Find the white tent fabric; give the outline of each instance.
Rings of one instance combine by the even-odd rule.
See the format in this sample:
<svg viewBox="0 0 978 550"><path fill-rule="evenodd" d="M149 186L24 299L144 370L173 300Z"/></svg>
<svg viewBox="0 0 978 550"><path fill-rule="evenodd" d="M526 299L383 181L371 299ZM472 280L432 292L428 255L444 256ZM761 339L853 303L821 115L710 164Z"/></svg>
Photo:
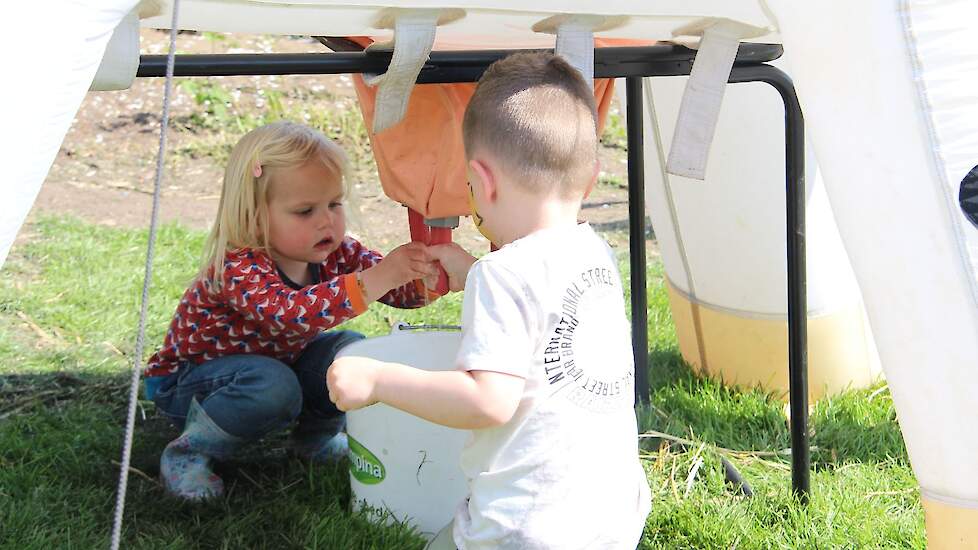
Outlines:
<svg viewBox="0 0 978 550"><path fill-rule="evenodd" d="M756 0L688 0L669 2L637 2L633 0L540 0L530 3L518 0L459 0L448 2L433 0L385 0L381 2L366 0L262 0L230 3L224 0L181 0L181 27L187 29L229 32L317 35L376 35L385 10L455 8L464 10L465 17L438 28L439 41L478 44L482 47L513 47L514 43L534 38L533 26L555 15L572 14L627 17L612 30L596 31L596 35L653 39L669 39L675 30L691 26L705 18L727 18L753 27L770 28L770 21ZM170 24L164 15L144 21L146 26L164 28ZM768 34L764 40L771 42L780 41ZM169 13L169 7L164 7L161 13Z"/></svg>
<svg viewBox="0 0 978 550"><path fill-rule="evenodd" d="M140 25L137 11L134 10L126 14L115 29L106 47L102 59L90 88L93 91L127 90L134 82L139 64L140 42Z"/></svg>
<svg viewBox="0 0 978 550"><path fill-rule="evenodd" d="M19 2L0 38L0 50L3 54L5 73L12 77L5 82L0 103L0 116L4 129L4 146L0 148L0 166L5 167L0 189L0 268L4 263L10 248L37 195L65 135L95 75L112 32L127 13L136 7L137 0L105 0L97 2Z"/></svg>
<svg viewBox="0 0 978 550"><path fill-rule="evenodd" d="M975 229L964 221L954 198L961 179L978 160L978 44L972 36L978 8L971 0L940 2L910 0L899 3L831 1L808 3L780 0L769 2L783 35L786 55L806 116L832 208L860 286L926 510L929 501L978 511L978 425L972 420L978 384L978 284L967 244L975 239ZM929 529L933 548L935 531Z"/></svg>

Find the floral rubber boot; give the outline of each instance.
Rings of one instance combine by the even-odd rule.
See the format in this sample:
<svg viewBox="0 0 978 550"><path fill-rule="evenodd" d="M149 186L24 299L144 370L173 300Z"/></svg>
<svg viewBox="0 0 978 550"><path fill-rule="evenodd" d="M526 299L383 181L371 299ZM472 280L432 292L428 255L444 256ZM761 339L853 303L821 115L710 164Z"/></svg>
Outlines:
<svg viewBox="0 0 978 550"><path fill-rule="evenodd" d="M229 434L220 428L206 413L195 398L191 403L183 432L179 437L168 444L161 455L160 464L160 476L167 493L178 498L191 501L199 501L222 496L224 492L224 483L211 469L211 459L225 459L241 446L244 439Z"/></svg>

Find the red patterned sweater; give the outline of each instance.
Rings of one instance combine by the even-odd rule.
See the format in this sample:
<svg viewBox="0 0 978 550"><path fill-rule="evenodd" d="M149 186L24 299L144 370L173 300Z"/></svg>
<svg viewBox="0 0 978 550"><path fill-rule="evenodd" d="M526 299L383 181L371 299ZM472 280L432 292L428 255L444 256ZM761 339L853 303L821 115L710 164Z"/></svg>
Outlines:
<svg viewBox="0 0 978 550"><path fill-rule="evenodd" d="M222 289L214 296L208 290L210 284L198 279L183 295L160 350L150 358L144 371L146 377L164 376L177 372L182 362L197 364L223 356L237 354L258 354L278 359L287 364L293 363L304 348L322 332L356 316L367 309L356 281L355 273L377 264L383 257L347 236L339 247L318 268L317 279L321 282L297 289L284 279L270 257L264 252L251 249L240 249L228 252L225 257ZM420 307L436 299L437 295L427 292L419 280L390 291L377 301L402 309Z"/></svg>

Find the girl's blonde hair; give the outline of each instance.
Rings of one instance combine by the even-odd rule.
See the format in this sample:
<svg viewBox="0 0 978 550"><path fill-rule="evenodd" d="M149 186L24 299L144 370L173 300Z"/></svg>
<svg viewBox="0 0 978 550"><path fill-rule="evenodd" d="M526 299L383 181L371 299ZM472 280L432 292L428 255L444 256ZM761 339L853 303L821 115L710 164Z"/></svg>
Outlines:
<svg viewBox="0 0 978 550"><path fill-rule="evenodd" d="M319 132L307 126L287 121L279 121L254 129L240 139L231 152L225 172L217 217L206 242L203 262L199 276L212 293L219 291L222 284L225 259L228 250L251 248L268 251L268 203L270 187L274 184L276 174L286 169L299 168L311 159L320 160L330 173L342 182L345 196L349 194L345 178L347 159L342 149L335 143Z"/></svg>

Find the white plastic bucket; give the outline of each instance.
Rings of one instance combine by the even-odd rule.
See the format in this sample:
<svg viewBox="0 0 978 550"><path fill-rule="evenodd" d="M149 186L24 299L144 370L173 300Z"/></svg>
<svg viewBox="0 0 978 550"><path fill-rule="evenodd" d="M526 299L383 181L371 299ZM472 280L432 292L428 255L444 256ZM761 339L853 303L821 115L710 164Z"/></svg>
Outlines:
<svg viewBox="0 0 978 550"><path fill-rule="evenodd" d="M452 519L455 510L467 493L467 483L459 465L460 454L469 432L436 425L383 404L376 404L347 414L347 430L350 441L350 475L354 509L368 507L389 512L394 520L408 522L430 539ZM400 363L427 370L452 370L462 335L457 332L425 332L396 329L389 336L361 340L343 349L339 356L358 356Z"/></svg>

